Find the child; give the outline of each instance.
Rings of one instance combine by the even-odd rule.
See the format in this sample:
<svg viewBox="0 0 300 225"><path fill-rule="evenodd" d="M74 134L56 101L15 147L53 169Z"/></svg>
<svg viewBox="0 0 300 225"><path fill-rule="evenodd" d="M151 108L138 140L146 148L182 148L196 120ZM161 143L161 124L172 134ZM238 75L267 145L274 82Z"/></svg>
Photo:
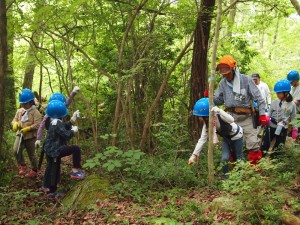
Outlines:
<svg viewBox="0 0 300 225"><path fill-rule="evenodd" d="M77 110L73 115L70 122L63 123L61 119L67 115L68 111L64 103L58 100L53 100L48 104L46 112L51 121L45 140L44 147L46 153L47 159L47 165L44 178L44 188L48 188L50 193L48 198L54 198L59 193L56 193L57 187L57 183L60 176L60 164L61 158L67 156L72 155L73 159L73 167L71 173L71 178L76 179L83 179L86 175L80 170L81 166L81 158L80 147L75 145L67 146L67 141L71 139L78 130L78 126L72 126L72 122L74 123L79 116Z"/></svg>
<svg viewBox="0 0 300 225"><path fill-rule="evenodd" d="M77 86L75 86L72 91L68 100L67 101L65 97L63 94L59 93L55 93L50 97L49 102L50 102L53 100L59 100L61 101L68 107L74 98L76 94L80 91L80 88ZM41 123L39 128L38 129L37 136L36 140L37 139L35 143L35 147L38 148L40 147L41 143L42 136L44 128L45 128L47 119L48 119L48 115L46 114L43 119Z"/></svg>
<svg viewBox="0 0 300 225"><path fill-rule="evenodd" d="M290 83L292 87L291 88L290 94L292 95L294 103L296 104L297 113L300 113L300 91L299 78L299 74L297 70L291 70L287 75L287 79Z"/></svg>
<svg viewBox="0 0 300 225"><path fill-rule="evenodd" d="M22 107L17 112L12 122L11 121L12 127L14 132L18 132L18 134L13 147L15 156L17 160L19 167L19 175L25 175L25 177L35 177L37 174L37 160L35 150L36 132L40 124L42 119L42 115L40 113L36 108L34 101L34 95L31 90L27 89L23 89L19 95L19 102ZM23 149L25 148L28 154L30 161L32 169L27 174L27 166L24 159L23 154Z"/></svg>
<svg viewBox="0 0 300 225"><path fill-rule="evenodd" d="M290 93L291 88L289 80L281 80L276 83L274 87L274 92L276 92L278 99L272 101L269 112L271 119L270 125L265 129L267 129L264 136L263 143L261 150L263 150L265 154L269 150L271 141L275 138L276 140L275 144L273 148L277 148L281 144L285 144L286 139L289 120L294 120L296 116L296 106ZM296 139L298 135L298 130L296 125L293 125L292 134L292 139ZM276 157L280 154L277 152L272 153L272 157Z"/></svg>
<svg viewBox="0 0 300 225"><path fill-rule="evenodd" d="M216 133L223 137L222 144L222 163L224 163L223 168L222 166L223 178L229 172L229 168L228 163L232 152L234 160L243 160L243 154L242 150L243 146L243 129L235 123L233 117L221 109L215 106L211 109L215 114L214 118L215 122L214 127L214 143L218 142ZM203 146L207 140L208 136L208 132L209 106L209 102L208 98L202 98L196 102L195 107L194 105L193 115L199 116L199 119L203 121L203 126L201 136L196 146L192 155L189 160L188 164L191 165L198 159L200 151L202 150Z"/></svg>

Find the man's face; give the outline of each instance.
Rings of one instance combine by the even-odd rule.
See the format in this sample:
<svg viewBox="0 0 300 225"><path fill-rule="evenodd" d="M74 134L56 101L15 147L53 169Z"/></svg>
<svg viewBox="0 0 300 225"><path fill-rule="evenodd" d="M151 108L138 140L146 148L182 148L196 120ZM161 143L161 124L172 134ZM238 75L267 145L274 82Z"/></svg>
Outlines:
<svg viewBox="0 0 300 225"><path fill-rule="evenodd" d="M231 67L225 64L219 64L218 67L219 73L222 74L225 79L229 81L233 79L233 71Z"/></svg>
<svg viewBox="0 0 300 225"><path fill-rule="evenodd" d="M257 85L259 85L260 81L260 79L258 78L253 78L254 83Z"/></svg>

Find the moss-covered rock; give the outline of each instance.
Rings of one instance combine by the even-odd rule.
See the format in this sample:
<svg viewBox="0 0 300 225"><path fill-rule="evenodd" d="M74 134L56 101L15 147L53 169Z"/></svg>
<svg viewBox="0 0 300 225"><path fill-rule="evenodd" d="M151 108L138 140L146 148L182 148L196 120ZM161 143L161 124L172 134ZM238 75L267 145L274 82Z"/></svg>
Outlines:
<svg viewBox="0 0 300 225"><path fill-rule="evenodd" d="M241 207L241 203L233 199L226 196L220 196L222 197L215 198L212 202L210 206L213 208L211 209L217 210L215 211L219 210L227 212L235 212Z"/></svg>
<svg viewBox="0 0 300 225"><path fill-rule="evenodd" d="M62 202L63 208L67 210L83 209L93 204L99 199L105 199L106 197L106 190L109 186L109 181L96 175L87 176L84 180L80 181L75 185L73 187L67 194L63 199Z"/></svg>

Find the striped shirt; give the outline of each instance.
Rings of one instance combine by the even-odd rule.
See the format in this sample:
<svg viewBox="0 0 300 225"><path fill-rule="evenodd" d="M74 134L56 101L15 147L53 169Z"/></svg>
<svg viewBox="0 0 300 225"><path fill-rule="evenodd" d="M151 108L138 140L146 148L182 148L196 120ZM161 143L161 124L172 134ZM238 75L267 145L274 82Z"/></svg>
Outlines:
<svg viewBox="0 0 300 225"><path fill-rule="evenodd" d="M227 108L233 108L237 107L246 108L250 108L250 101L251 99L257 103L259 110L259 114L261 115L265 115L265 109L266 105L265 101L262 97L260 92L258 88L253 81L251 77L241 74L240 75L240 94L236 93L234 93L232 87L227 83L225 77L221 80L217 89L214 96L214 102L216 105L220 105L225 104L226 109ZM229 82L233 84L233 80Z"/></svg>

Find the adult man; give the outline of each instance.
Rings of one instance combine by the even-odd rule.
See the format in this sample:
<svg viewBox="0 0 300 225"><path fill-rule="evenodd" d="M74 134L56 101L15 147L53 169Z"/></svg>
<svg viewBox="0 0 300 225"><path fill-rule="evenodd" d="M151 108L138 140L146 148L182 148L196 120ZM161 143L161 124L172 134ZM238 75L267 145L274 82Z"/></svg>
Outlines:
<svg viewBox="0 0 300 225"><path fill-rule="evenodd" d="M258 88L260 92L262 97L266 102L268 109L271 103L271 96L270 91L268 85L260 80L260 75L258 73L254 73L253 75L252 73L252 78L254 82Z"/></svg>
<svg viewBox="0 0 300 225"><path fill-rule="evenodd" d="M223 79L221 80L214 96L214 104L219 105L225 104L225 111L230 112L234 118L235 122L242 127L244 131L244 135L246 143L246 147L248 151L248 159L252 164L256 164L262 157L262 153L260 149L259 140L257 136L257 131L254 127L253 120L251 116L251 109L250 100L254 101L257 103L259 111L259 120L263 127L269 123L268 119L265 115L265 102L261 95L259 90L250 77L239 73L239 68L238 70L237 64L233 57L227 55L222 57L216 69L223 75Z"/></svg>

